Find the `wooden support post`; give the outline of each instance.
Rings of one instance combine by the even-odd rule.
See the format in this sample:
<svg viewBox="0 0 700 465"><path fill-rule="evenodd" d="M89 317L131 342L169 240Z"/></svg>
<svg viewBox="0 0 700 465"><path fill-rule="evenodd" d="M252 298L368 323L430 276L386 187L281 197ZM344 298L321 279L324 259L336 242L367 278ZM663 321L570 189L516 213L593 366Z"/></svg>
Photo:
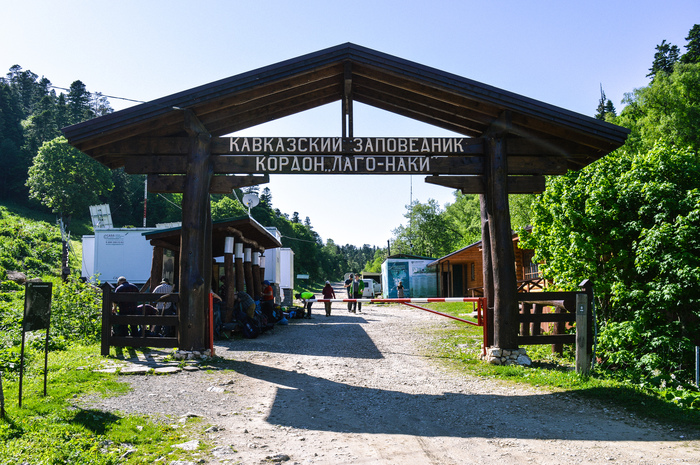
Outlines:
<svg viewBox="0 0 700 465"><path fill-rule="evenodd" d="M252 249L247 247L244 250L244 256L243 265L245 284L246 291L251 297L255 298L254 292L255 292L253 279L252 264Z"/></svg>
<svg viewBox="0 0 700 465"><path fill-rule="evenodd" d="M111 292L113 289L111 283L106 282L101 285L103 295L102 300L102 323L101 346L101 356L109 356L110 350L111 324L110 320L112 311Z"/></svg>
<svg viewBox="0 0 700 465"><path fill-rule="evenodd" d="M231 251L226 250L224 256L224 267L225 279L224 283L225 303L225 308L222 317L223 323L227 323L233 320L233 315L234 301L233 297L235 292L234 283L234 263L233 246L231 243Z"/></svg>
<svg viewBox="0 0 700 465"><path fill-rule="evenodd" d="M245 283L244 278L245 276L243 260L244 260L243 243L235 243L235 278L236 292L240 292L245 291Z"/></svg>
<svg viewBox="0 0 700 465"><path fill-rule="evenodd" d="M162 280L163 261L164 249L160 246L154 246L153 250L152 259L150 282L150 292L152 292L159 284Z"/></svg>
<svg viewBox="0 0 700 465"><path fill-rule="evenodd" d="M253 250L252 255L251 269L254 293L254 300L261 300L262 294L262 287L260 275L259 257L259 253Z"/></svg>
<svg viewBox="0 0 700 465"><path fill-rule="evenodd" d="M553 327L552 334L557 335L561 335L566 334L566 323L561 321L550 323ZM556 343L551 346L553 355L555 353L561 356L563 355L563 343ZM566 313L566 309L562 307L557 306L554 311L556 314Z"/></svg>
<svg viewBox="0 0 700 465"><path fill-rule="evenodd" d="M525 336L529 336L531 332L531 323L526 321L521 323L520 335ZM522 315L530 315L531 313L532 304L524 302L523 301L522 305Z"/></svg>
<svg viewBox="0 0 700 465"><path fill-rule="evenodd" d="M486 328L486 336L485 347L493 346L494 342L494 295L493 272L491 253L491 246L488 217L489 211L486 195L482 194L480 198L482 242L483 280L483 295L486 300L485 317L487 323Z"/></svg>
<svg viewBox="0 0 700 465"><path fill-rule="evenodd" d="M265 279L265 262L264 249L260 254L259 258L260 268L260 282L262 283Z"/></svg>
<svg viewBox="0 0 700 465"><path fill-rule="evenodd" d="M513 247L508 198L507 179L508 168L505 135L509 126L506 114L495 123L494 134L484 139L485 149L488 160L486 168L486 182L489 228L491 243L491 254L494 273L494 346L503 349L517 349L518 326L517 280L514 265L515 261Z"/></svg>
<svg viewBox="0 0 700 465"><path fill-rule="evenodd" d="M537 336L541 335L542 330L541 329L542 322L532 322L531 327L531 333L533 336ZM534 314L539 315L543 314L543 306L539 304L534 304Z"/></svg>
<svg viewBox="0 0 700 465"><path fill-rule="evenodd" d="M187 161L187 170L182 205L182 226L180 256L180 301L179 305L180 347L186 350L199 350L206 348L206 313L211 285L211 253L206 244L211 242L211 224L209 191L213 170L211 159L211 136L206 129L191 110L185 110L185 129L189 136L190 143Z"/></svg>
<svg viewBox="0 0 700 465"><path fill-rule="evenodd" d="M588 335L589 331L589 313L588 298L586 294L577 294L576 299L576 370L578 374L585 375L589 374L591 365L591 355L588 349L589 345Z"/></svg>

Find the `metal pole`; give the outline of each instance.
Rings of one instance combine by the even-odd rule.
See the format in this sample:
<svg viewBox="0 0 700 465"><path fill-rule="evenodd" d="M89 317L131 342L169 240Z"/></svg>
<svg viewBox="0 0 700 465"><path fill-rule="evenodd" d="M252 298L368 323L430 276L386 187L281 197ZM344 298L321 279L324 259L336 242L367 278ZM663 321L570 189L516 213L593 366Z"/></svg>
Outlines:
<svg viewBox="0 0 700 465"><path fill-rule="evenodd" d="M45 352L44 379L44 397L48 396L47 395L47 385L48 363L48 355L49 333L49 328L48 326L46 330L45 348Z"/></svg>
<svg viewBox="0 0 700 465"><path fill-rule="evenodd" d="M18 405L21 409L22 405L22 392L23 382L24 360L25 338L25 332L23 327L22 332L21 350L20 363L20 373L19 380Z"/></svg>
<svg viewBox="0 0 700 465"><path fill-rule="evenodd" d="M148 185L147 181L148 177L146 177L144 185L144 208L143 221L143 225L144 229L146 227L147 211L147 199L148 189L147 185Z"/></svg>
<svg viewBox="0 0 700 465"><path fill-rule="evenodd" d="M4 394L2 384L2 373L0 370L0 418L5 418L5 409Z"/></svg>
<svg viewBox="0 0 700 465"><path fill-rule="evenodd" d="M695 370L695 382L696 386L700 386L700 347L696 345L695 350L696 365Z"/></svg>

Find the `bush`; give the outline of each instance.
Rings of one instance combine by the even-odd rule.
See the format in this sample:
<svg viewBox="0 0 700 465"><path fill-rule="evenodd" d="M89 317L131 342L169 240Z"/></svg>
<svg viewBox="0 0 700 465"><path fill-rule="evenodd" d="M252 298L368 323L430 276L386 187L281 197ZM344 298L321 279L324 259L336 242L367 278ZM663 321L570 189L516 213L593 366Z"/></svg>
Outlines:
<svg viewBox="0 0 700 465"><path fill-rule="evenodd" d="M54 285L52 304L51 326L54 337L63 336L65 340L73 342L92 343L100 340L101 330L101 290L88 283L83 283L76 275L71 275L66 282L57 281Z"/></svg>
<svg viewBox="0 0 700 465"><path fill-rule="evenodd" d="M0 349L0 372L5 373L19 374L20 366L20 358L21 354L19 348L7 348L5 349ZM27 354L25 354L25 359L27 358Z"/></svg>
<svg viewBox="0 0 700 465"><path fill-rule="evenodd" d="M0 284L0 291L5 292L17 291L21 291L25 288L23 286L13 281L2 281Z"/></svg>

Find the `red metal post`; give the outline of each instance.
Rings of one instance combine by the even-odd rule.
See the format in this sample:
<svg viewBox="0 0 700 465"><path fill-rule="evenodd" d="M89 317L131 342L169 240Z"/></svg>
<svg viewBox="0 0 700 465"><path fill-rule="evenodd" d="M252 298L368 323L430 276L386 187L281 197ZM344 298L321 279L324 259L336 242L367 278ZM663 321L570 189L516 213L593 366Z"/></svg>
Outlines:
<svg viewBox="0 0 700 465"><path fill-rule="evenodd" d="M209 347L212 358L215 355L214 350L214 325L213 302L213 293L210 292L209 297L209 342Z"/></svg>

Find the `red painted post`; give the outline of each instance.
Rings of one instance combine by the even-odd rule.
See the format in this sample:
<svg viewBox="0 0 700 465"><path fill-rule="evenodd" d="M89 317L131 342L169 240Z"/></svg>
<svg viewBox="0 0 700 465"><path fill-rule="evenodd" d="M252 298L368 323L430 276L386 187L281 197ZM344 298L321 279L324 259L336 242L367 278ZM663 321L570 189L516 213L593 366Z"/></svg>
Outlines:
<svg viewBox="0 0 700 465"><path fill-rule="evenodd" d="M210 292L209 295L209 339L209 347L212 358L215 354L214 353L214 325L213 302L213 293Z"/></svg>

